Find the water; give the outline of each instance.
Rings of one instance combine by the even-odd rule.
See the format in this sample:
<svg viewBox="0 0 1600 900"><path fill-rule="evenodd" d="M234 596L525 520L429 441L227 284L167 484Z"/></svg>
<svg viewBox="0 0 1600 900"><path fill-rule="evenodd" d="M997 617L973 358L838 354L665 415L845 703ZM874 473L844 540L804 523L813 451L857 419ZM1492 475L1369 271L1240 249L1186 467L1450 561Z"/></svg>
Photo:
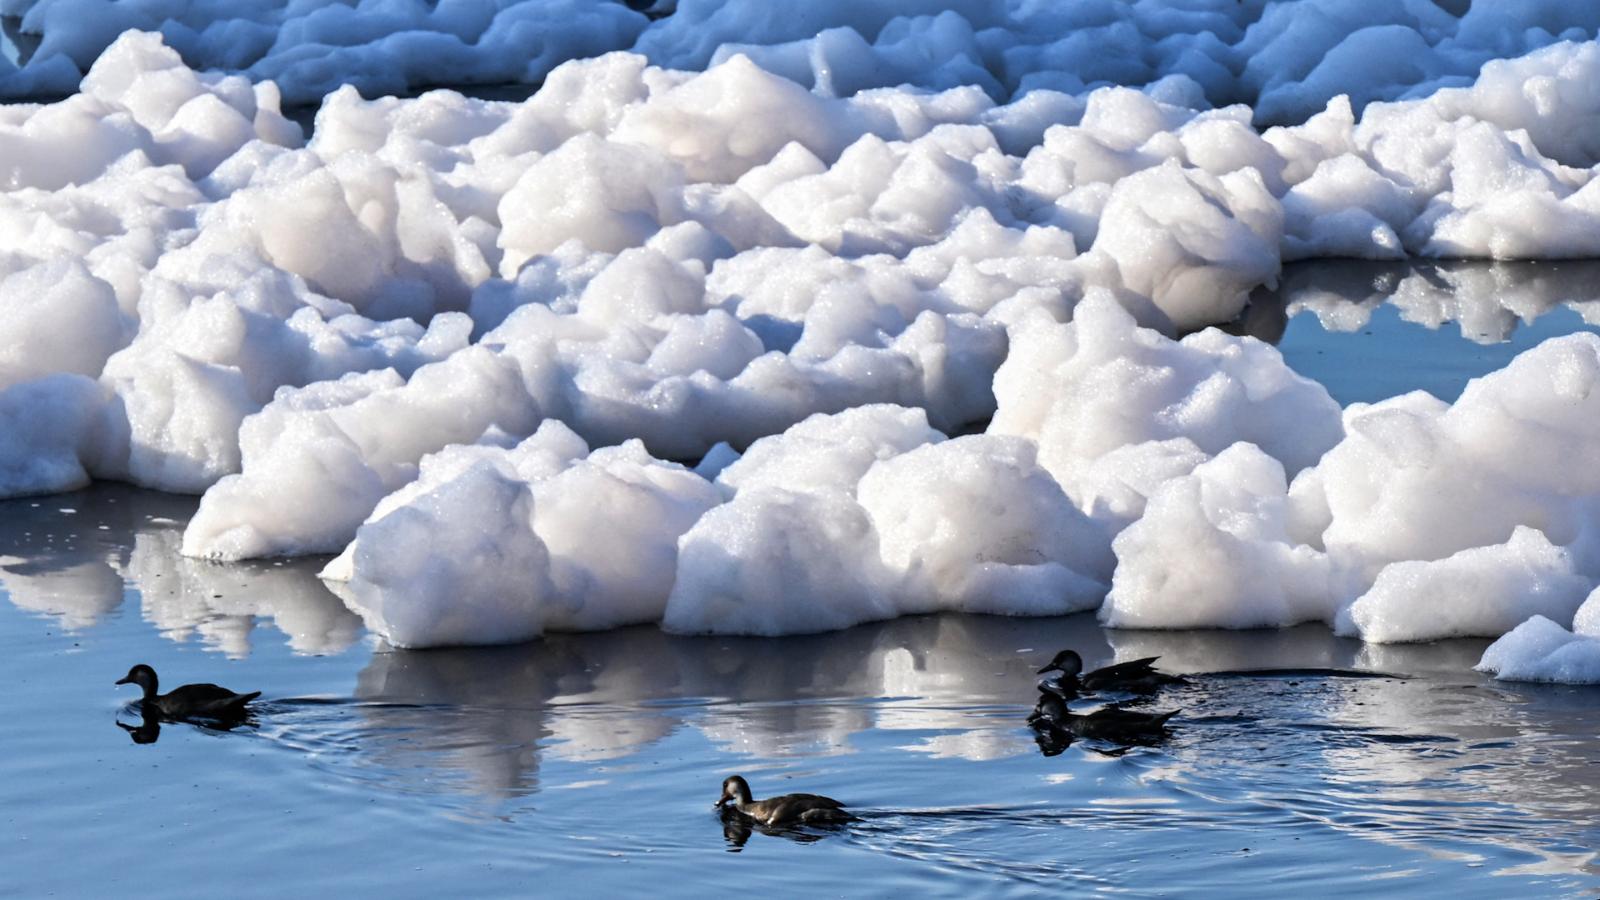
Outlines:
<svg viewBox="0 0 1600 900"><path fill-rule="evenodd" d="M1499 684L1470 671L1485 641L1369 648L1314 626L1278 632L1107 633L1088 616L1038 620L951 616L909 618L827 635L781 639L676 638L646 627L485 649L401 653L382 648L314 577L321 560L222 566L178 557L179 535L196 502L107 484L82 493L0 502L0 710L9 724L0 756L0 816L7 839L0 896L85 895L158 896L221 890L244 897L346 891L400 896L653 892L671 896L733 890L779 893L1026 896L1075 890L1102 894L1274 896L1303 885L1326 897L1407 891L1468 897L1593 895L1600 890L1597 689ZM1277 297L1263 297L1241 327L1277 338L1292 366L1322 374L1343 402L1425 386L1445 396L1539 336L1586 327L1582 277L1540 278L1488 265L1397 270L1343 266L1291 268ZM1150 705L1183 709L1167 742L1126 751L1081 743L1046 757L1025 725L1036 668L1059 647L1076 646L1092 663L1157 654L1176 672L1276 667L1357 669L1386 677L1202 675ZM265 693L255 723L225 733L170 722L154 731L128 705L134 690L111 683L139 661L152 663L170 684L207 680ZM838 833L768 834L727 830L710 809L724 775L744 773L759 796L798 789L829 793L860 809L864 820Z"/></svg>
<svg viewBox="0 0 1600 900"><path fill-rule="evenodd" d="M1453 402L1471 378L1504 367L1512 358L1548 338L1577 331L1600 332L1600 260L1491 262L1487 261L1371 262L1352 260L1319 260L1287 265L1276 289L1258 291L1247 314L1231 329L1277 344L1291 368L1324 384L1339 403L1372 402L1417 388Z"/></svg>

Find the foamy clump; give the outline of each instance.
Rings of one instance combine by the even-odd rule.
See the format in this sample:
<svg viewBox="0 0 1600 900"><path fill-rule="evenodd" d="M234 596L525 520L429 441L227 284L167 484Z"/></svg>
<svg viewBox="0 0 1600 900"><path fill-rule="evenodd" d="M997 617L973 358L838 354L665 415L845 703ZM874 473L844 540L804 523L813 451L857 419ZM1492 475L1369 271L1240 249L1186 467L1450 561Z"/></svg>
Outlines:
<svg viewBox="0 0 1600 900"><path fill-rule="evenodd" d="M420 458L449 444L473 441L491 428L515 435L533 432L537 419L515 368L502 357L481 348L472 348L420 369L405 383L393 370L358 374L279 393L275 400L241 426L242 474L227 477L206 494L184 535L184 554L224 559L339 551L383 496L416 478Z"/></svg>
<svg viewBox="0 0 1600 900"><path fill-rule="evenodd" d="M680 539L677 575L661 625L672 632L777 635L833 630L898 615L895 577L880 557L878 536L871 518L853 496L843 491L796 493L772 486L741 491L736 499L707 513Z"/></svg>
<svg viewBox="0 0 1600 900"><path fill-rule="evenodd" d="M1118 564L1100 618L1107 626L1136 628L1275 627L1331 618L1337 595L1333 582L1336 575L1326 555L1291 539L1283 465L1250 443L1230 447L1189 474L1165 482L1151 497L1142 517L1120 533L1112 545Z"/></svg>
<svg viewBox="0 0 1600 900"><path fill-rule="evenodd" d="M1593 585L1591 579L1577 573L1571 551L1554 545L1538 530L1519 525L1506 544L1468 549L1439 560L1396 562L1384 568L1371 588L1340 616L1340 632L1358 634L1369 642L1398 642L1462 636L1500 636L1531 616L1568 622Z"/></svg>
<svg viewBox="0 0 1600 900"><path fill-rule="evenodd" d="M924 446L874 464L859 483L856 494L877 529L883 561L903 579L901 613L951 610L1018 615L1062 614L1096 608L1104 597L1112 562L1105 532L1080 512L1047 472L1035 463L1036 445L1024 438L976 434Z"/></svg>
<svg viewBox="0 0 1600 900"><path fill-rule="evenodd" d="M1585 88L1600 65L1592 44L1556 46L1493 68L1471 86L1370 108L1361 122L1338 100L1301 125L1256 132L1245 107L1207 108L1215 72L1169 73L1141 90L1112 85L1070 94L1037 88L1004 105L972 83L932 93L879 88L846 95L812 92L736 53L704 73L653 68L641 55L613 54L559 65L526 103L487 103L447 92L367 101L348 88L326 98L310 146L280 114L274 85L195 73L156 35L129 33L104 52L76 95L56 105L7 107L0 122L8 163L0 316L20 338L0 350L0 390L64 371L99 378L110 391L100 438L76 460L89 475L199 493L245 465L240 426L279 392L391 367L403 378L476 342L514 362L538 416L560 418L597 447L638 437L658 457L693 461L721 441L739 449L810 416L879 402L924 408L933 428L962 431L996 413L995 372L1008 357L1030 355L1023 324L1068 322L1084 296L1111 297L1141 325L1170 331L1230 317L1284 255L1427 253L1554 256L1584 251L1592 148L1562 125L1593 105ZM1093 471L1105 453L1148 440L1188 439L1207 454L1244 438L1299 470L1326 446L1324 429L1257 414L1283 394L1271 355L1210 335L1183 346L1235 360L1216 383L1205 366L1185 365L1164 406L1134 405L1144 417L1175 410L1186 420L1067 464L1058 441L1040 433L1041 460L1082 507L1105 499L1124 520L1138 504ZM881 24L904 49L925 38L961 43L951 9L918 26ZM1119 344L1095 358L1108 372L1124 350L1137 366L1151 362ZM1250 414L1237 413L1231 384L1248 385ZM423 452L466 438L453 431L422 442ZM1275 13L1251 43L1287 26Z"/></svg>
<svg viewBox="0 0 1600 900"><path fill-rule="evenodd" d="M1575 570L1591 577L1600 572L1600 551L1593 523L1600 504L1600 474L1570 462L1585 457L1600 438L1600 336L1579 334L1549 340L1517 357L1506 368L1470 382L1453 406L1419 392L1369 406L1355 405L1345 415L1346 438L1296 484L1297 505L1307 513L1301 534L1372 584L1385 564L1407 560L1441 560L1464 549L1504 544L1519 525L1539 530L1555 545L1571 549Z"/></svg>
<svg viewBox="0 0 1600 900"><path fill-rule="evenodd" d="M530 638L549 630L596 630L661 619L677 561L677 538L722 497L709 483L681 467L651 459L637 442L590 452L570 429L552 420L516 447L454 446L424 459L420 478L379 505L344 553L322 572L373 629L398 646L499 643Z"/></svg>
<svg viewBox="0 0 1600 900"><path fill-rule="evenodd" d="M924 445L942 442L947 436L929 426L924 411L888 405L870 405L834 414L812 416L779 434L756 441L744 454L720 471L715 480L731 495L762 486L781 487L792 492L852 491L873 465Z"/></svg>
<svg viewBox="0 0 1600 900"><path fill-rule="evenodd" d="M1012 328L1012 351L994 379L999 408L989 431L1031 437L1039 441L1039 460L1075 499L1088 507L1104 494L1123 517L1137 515L1138 502L1128 495L1152 488L1166 475L1192 469L1200 454L1218 453L1238 441L1252 442L1294 473L1314 463L1340 439L1339 408L1322 387L1291 372L1275 348L1255 340L1208 330L1176 342L1136 325L1135 320L1110 298L1099 294L1078 305L1072 323L1058 324L1037 318ZM1125 448L1179 440L1188 442L1143 452L1144 459L1130 472L1096 462ZM1147 468L1155 477L1140 477L1138 469Z"/></svg>
<svg viewBox="0 0 1600 900"><path fill-rule="evenodd" d="M61 374L30 381L0 392L0 495L17 496L74 490L88 485L91 479L81 459L90 454L106 399L104 388L82 375Z"/></svg>
<svg viewBox="0 0 1600 900"><path fill-rule="evenodd" d="M1591 684L1600 683L1600 589L1585 601L1576 614L1572 632L1556 622L1539 615L1531 617L1488 647L1476 668L1502 680Z"/></svg>
<svg viewBox="0 0 1600 900"><path fill-rule="evenodd" d="M1593 408L1600 383L1600 338L1585 334L1553 339L1520 355L1507 368L1473 381L1453 406L1420 392L1347 411L1344 438L1286 488L1281 467L1254 447L1235 447L1156 488L1143 512L1113 543L1119 561L1102 618L1110 624L1134 627L1250 627L1320 619L1369 641L1422 641L1465 635L1498 636L1532 614L1567 622L1600 573L1595 517L1600 505L1600 481L1570 464L1598 441Z"/></svg>

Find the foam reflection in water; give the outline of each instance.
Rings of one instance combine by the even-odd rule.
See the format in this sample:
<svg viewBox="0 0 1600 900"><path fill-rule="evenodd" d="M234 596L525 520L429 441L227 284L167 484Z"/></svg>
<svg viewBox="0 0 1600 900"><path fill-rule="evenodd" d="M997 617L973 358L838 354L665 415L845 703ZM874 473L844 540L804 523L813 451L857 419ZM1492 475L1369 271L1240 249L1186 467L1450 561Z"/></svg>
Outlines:
<svg viewBox="0 0 1600 900"><path fill-rule="evenodd" d="M122 605L125 587L122 573L127 554L126 535L168 515L186 516L193 500L109 486L93 490L0 502L0 548L0 585L16 607L52 617L65 629L76 631L90 627Z"/></svg>
<svg viewBox="0 0 1600 900"><path fill-rule="evenodd" d="M351 646L362 633L360 620L315 577L316 560L219 564L185 558L178 553L183 528L195 505L194 499L104 484L88 491L0 502L0 543L13 549L0 557L0 585L16 607L49 615L69 630L84 630L119 609L128 590L138 592L144 617L168 637L182 642L197 634L206 645L233 657L247 656L257 620L269 619L298 654L334 654Z"/></svg>
<svg viewBox="0 0 1600 900"><path fill-rule="evenodd" d="M196 635L209 646L235 658L249 655L251 636L259 620L270 619L296 652L317 655L341 652L355 642L362 633L360 620L315 577L316 560L298 560L281 563L222 564L182 557L178 551L182 536L181 526L174 525L137 533L125 576L140 587L144 617L171 639L182 641Z"/></svg>
<svg viewBox="0 0 1600 900"><path fill-rule="evenodd" d="M361 673L356 689L360 766L392 770L413 789L426 790L430 781L505 800L536 791L541 757L591 763L625 759L690 727L724 753L755 759L808 758L852 751L852 737L874 729L919 732L908 748L938 756L978 760L1031 753L1032 744L1015 710L1032 701L1034 668L1058 646L1104 646L1093 617L1035 620L958 616L905 618L830 634L771 639L673 636L649 626L595 633L550 635L535 643L505 647L379 652ZM312 734L292 738L324 746L341 739ZM333 722L306 721L303 728L343 728ZM461 777L435 780L441 770Z"/></svg>
<svg viewBox="0 0 1600 900"><path fill-rule="evenodd" d="M1571 822L1600 820L1600 781L1591 752L1600 731L1590 717L1593 696L1571 688L1493 686L1467 672L1487 641L1456 640L1422 644L1361 644L1310 626L1275 632L1110 632L1118 660L1160 654L1163 666L1176 671L1321 667L1391 674L1397 677L1325 677L1312 674L1196 676L1191 688L1169 692L1162 700L1186 707L1170 760L1158 763L1155 772L1185 789L1214 797L1229 783L1252 784L1262 802L1285 805L1286 812L1374 840L1482 859L1485 845L1495 845L1523 862L1513 868L1546 873L1595 873L1596 855L1575 849L1592 844L1600 829L1574 835Z"/></svg>
<svg viewBox="0 0 1600 900"><path fill-rule="evenodd" d="M1242 322L1244 332L1277 344L1287 321L1302 313L1311 313L1326 332L1354 332L1368 327L1376 310L1385 303L1395 307L1401 320L1435 330L1456 322L1462 337L1481 345L1496 344L1510 340L1516 329L1564 306L1574 311L1584 324L1600 325L1600 260L1522 261L1438 260L1378 261L1335 259L1286 264L1275 289L1258 289Z"/></svg>

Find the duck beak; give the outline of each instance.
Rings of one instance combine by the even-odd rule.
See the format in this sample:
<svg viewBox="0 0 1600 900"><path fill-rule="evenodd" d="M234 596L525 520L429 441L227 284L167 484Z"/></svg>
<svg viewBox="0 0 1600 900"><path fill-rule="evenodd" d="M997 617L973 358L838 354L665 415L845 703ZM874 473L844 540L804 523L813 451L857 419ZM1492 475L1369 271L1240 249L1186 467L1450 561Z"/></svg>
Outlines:
<svg viewBox="0 0 1600 900"><path fill-rule="evenodd" d="M1037 673L1041 674L1055 670L1059 670L1059 666L1053 663L1051 663L1037 670Z"/></svg>
<svg viewBox="0 0 1600 900"><path fill-rule="evenodd" d="M114 683L117 685L127 684L131 682L129 678L125 676Z"/></svg>

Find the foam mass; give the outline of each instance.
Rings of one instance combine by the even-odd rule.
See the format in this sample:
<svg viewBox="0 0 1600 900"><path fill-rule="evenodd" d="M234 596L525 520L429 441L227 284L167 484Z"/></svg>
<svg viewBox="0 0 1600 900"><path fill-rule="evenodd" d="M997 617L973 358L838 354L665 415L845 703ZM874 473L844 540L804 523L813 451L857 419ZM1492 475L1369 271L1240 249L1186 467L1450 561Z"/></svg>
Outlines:
<svg viewBox="0 0 1600 900"><path fill-rule="evenodd" d="M0 108L0 494L64 491L100 477L202 496L181 552L214 560L340 552L326 573L373 628L400 645L482 643L646 621L691 632L788 633L943 609L1034 615L1097 608L1107 623L1150 628L1267 626L1319 620L1374 642L1501 634L1535 615L1566 629L1600 574L1600 480L1576 461L1594 456L1600 340L1584 335L1550 340L1469 386L1453 405L1423 393L1342 409L1265 344L1215 331L1288 259L1318 256L1554 259L1599 253L1592 128L1600 61L1589 12L1570 4L1478 4L1458 18L1429 3L830 4L780 14L771 4L688 2L653 20L621 4L471 3L434 7L222 6L3 0L43 41L25 67L0 73L0 89L70 93L61 101ZM379 91L484 80L540 83L525 102L477 101L449 91L368 100L333 74ZM1454 311L1421 283L1404 289L1413 316L1505 319L1519 300ZM310 138L282 114L286 97L322 100Z"/></svg>

